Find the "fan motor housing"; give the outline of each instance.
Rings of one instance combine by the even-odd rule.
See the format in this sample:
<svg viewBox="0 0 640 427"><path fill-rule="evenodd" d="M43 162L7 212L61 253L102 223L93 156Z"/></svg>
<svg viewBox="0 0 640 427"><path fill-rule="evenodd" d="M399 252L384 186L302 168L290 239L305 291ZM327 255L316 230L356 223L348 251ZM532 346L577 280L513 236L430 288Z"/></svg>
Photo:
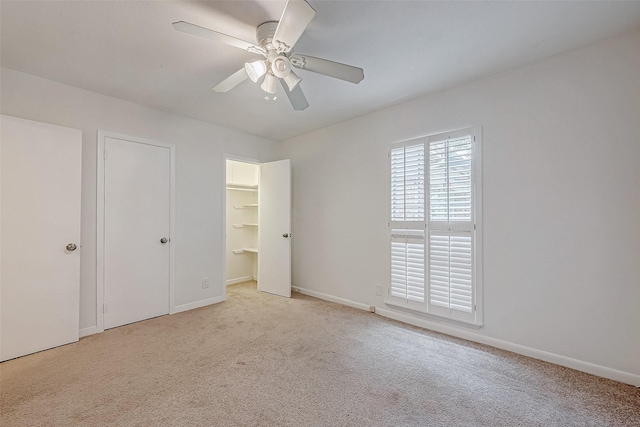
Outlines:
<svg viewBox="0 0 640 427"><path fill-rule="evenodd" d="M268 51L273 50L272 46L270 50L267 46L272 40L278 25L278 21L269 21L261 24L257 27L256 32L256 39L258 45L264 48Z"/></svg>

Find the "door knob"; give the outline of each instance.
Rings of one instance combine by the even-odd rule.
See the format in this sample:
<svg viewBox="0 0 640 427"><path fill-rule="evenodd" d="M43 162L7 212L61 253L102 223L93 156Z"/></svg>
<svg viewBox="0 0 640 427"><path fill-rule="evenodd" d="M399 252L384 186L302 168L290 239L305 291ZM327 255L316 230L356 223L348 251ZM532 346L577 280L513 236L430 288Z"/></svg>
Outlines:
<svg viewBox="0 0 640 427"><path fill-rule="evenodd" d="M289 236L289 234L288 233L284 233L282 236L285 238L288 238Z"/></svg>
<svg viewBox="0 0 640 427"><path fill-rule="evenodd" d="M70 243L65 246L66 250L70 252L75 251L77 249L77 245L73 243Z"/></svg>
<svg viewBox="0 0 640 427"><path fill-rule="evenodd" d="M162 244L166 244L168 241L168 239L164 237L160 239L160 241Z"/></svg>

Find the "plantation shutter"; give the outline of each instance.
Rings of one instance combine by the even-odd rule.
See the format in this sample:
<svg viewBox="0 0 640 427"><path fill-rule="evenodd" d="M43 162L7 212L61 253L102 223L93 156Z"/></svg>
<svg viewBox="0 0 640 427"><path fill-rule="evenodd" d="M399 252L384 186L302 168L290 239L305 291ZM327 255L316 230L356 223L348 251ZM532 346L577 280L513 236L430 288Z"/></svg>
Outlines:
<svg viewBox="0 0 640 427"><path fill-rule="evenodd" d="M390 288L384 303L479 325L482 323L482 295L480 291L482 271L481 254L476 249L481 246L481 189L480 128L476 127L421 138L392 145L389 153L390 163Z"/></svg>
<svg viewBox="0 0 640 427"><path fill-rule="evenodd" d="M429 166L428 279L428 291L429 311L438 314L470 320L474 320L474 228L473 137L468 131L451 134L441 134L427 138Z"/></svg>
<svg viewBox="0 0 640 427"><path fill-rule="evenodd" d="M391 191L391 284L389 293L391 298L406 304L418 304L424 307L425 301L426 229L425 188L425 146L423 138L420 142L413 141L394 146L390 151Z"/></svg>
<svg viewBox="0 0 640 427"><path fill-rule="evenodd" d="M438 232L433 231L429 236L429 259L430 301L432 305L468 313L472 312L473 297L472 280L472 238L470 233Z"/></svg>
<svg viewBox="0 0 640 427"><path fill-rule="evenodd" d="M422 303L425 301L425 234L424 230L412 230L401 229L397 230L392 230L391 245L391 286L390 293L392 297L398 298L408 301L414 301Z"/></svg>
<svg viewBox="0 0 640 427"><path fill-rule="evenodd" d="M392 149L390 154L391 162L391 221L424 221L425 217L425 164L424 143L413 145L403 146Z"/></svg>

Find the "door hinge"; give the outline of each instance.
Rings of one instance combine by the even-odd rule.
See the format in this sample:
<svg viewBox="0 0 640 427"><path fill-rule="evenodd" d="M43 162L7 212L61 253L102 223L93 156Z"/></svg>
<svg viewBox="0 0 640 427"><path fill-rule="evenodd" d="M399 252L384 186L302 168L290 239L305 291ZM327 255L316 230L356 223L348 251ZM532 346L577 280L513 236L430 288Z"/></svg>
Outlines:
<svg viewBox="0 0 640 427"><path fill-rule="evenodd" d="M477 310L477 307L474 303L474 312L478 311Z"/></svg>
<svg viewBox="0 0 640 427"><path fill-rule="evenodd" d="M107 303L103 303L103 313L107 313Z"/></svg>

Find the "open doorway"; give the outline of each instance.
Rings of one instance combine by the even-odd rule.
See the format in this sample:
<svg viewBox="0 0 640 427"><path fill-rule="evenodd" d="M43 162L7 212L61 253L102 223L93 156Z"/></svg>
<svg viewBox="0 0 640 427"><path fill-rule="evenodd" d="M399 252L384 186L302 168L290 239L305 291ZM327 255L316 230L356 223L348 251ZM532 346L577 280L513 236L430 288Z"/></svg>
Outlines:
<svg viewBox="0 0 640 427"><path fill-rule="evenodd" d="M226 286L253 280L257 282L258 270L258 204L259 164L227 159L226 164L226 264Z"/></svg>
<svg viewBox="0 0 640 427"><path fill-rule="evenodd" d="M226 286L252 280L257 281L257 290L285 297L291 297L291 169L290 160L286 159L265 163L254 163L241 160L227 159L225 164L226 172L225 221L225 276Z"/></svg>

